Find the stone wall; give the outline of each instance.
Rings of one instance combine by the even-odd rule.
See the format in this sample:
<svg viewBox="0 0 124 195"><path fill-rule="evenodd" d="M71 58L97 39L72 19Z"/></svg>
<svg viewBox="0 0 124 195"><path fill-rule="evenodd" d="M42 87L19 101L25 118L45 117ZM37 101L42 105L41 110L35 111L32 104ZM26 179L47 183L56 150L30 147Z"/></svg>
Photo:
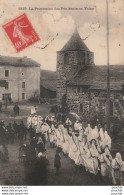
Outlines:
<svg viewBox="0 0 124 195"><path fill-rule="evenodd" d="M8 89L6 89L3 87L0 88L0 99L3 99L3 95L6 94L11 94L12 101L14 102L19 101L23 101L22 96L23 92L25 95L25 100L27 100L32 97L36 92L39 96L40 94L40 67L30 66L32 67L24 66L19 66L1 65L0 77L2 80L6 80L8 83ZM9 70L9 76L7 77L5 77L5 70ZM25 88L22 88L22 82L25 82Z"/></svg>
<svg viewBox="0 0 124 195"><path fill-rule="evenodd" d="M92 65L94 64L94 56L92 52L85 51L79 50L75 51L68 51L60 52L62 51L57 52L57 75L58 79L57 86L57 101L59 105L61 101L63 95L66 94L66 88L67 80L71 79L72 76L82 67L89 65L89 64ZM83 52L85 55L85 60L84 65L82 62ZM88 57L89 59L89 60L87 59Z"/></svg>
<svg viewBox="0 0 124 195"><path fill-rule="evenodd" d="M106 101L107 95L106 91L102 90L85 90L79 93L76 86L68 86L67 91L67 100L69 107L70 111L74 112L76 113L83 114L83 112L81 113L80 110L80 104L84 105L83 106L83 109L85 109L85 114L92 111L100 113L103 115L106 115L107 104ZM111 98L111 103L113 106L113 116L115 116L119 118L124 118L124 107L123 96L121 91L111 91L110 100Z"/></svg>

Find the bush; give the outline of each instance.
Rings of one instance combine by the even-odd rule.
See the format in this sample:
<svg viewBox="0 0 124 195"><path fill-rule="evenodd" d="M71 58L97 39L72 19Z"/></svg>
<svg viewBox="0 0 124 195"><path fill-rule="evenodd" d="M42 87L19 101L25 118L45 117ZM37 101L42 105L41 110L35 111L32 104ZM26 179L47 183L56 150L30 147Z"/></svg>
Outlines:
<svg viewBox="0 0 124 195"><path fill-rule="evenodd" d="M120 136L122 132L122 128L121 124L113 124L111 127L111 134L114 142L115 140L116 142L116 139Z"/></svg>
<svg viewBox="0 0 124 195"><path fill-rule="evenodd" d="M32 97L28 99L28 101L33 102L38 102L38 97Z"/></svg>

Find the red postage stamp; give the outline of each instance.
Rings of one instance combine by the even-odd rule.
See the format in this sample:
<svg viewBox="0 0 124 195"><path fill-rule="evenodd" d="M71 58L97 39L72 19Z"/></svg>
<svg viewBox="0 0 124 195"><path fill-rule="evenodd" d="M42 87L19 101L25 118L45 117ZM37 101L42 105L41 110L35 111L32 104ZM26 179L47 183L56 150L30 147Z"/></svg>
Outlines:
<svg viewBox="0 0 124 195"><path fill-rule="evenodd" d="M31 45L39 40L40 40L38 36L33 28L26 15L27 14L22 14L22 15L3 25L3 27L5 31L15 47L17 51L18 52L27 47L30 45Z"/></svg>

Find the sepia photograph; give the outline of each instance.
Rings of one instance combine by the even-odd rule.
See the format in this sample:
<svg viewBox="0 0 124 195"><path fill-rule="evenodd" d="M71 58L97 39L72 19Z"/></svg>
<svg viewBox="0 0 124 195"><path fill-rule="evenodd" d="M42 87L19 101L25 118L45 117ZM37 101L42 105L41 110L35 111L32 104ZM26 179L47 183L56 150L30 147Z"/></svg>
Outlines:
<svg viewBox="0 0 124 195"><path fill-rule="evenodd" d="M97 0L66 0L68 1L56 0L24 0L20 1L14 0L1 0L0 5L0 185L3 186L123 186L124 182L124 13L124 4L123 0L105 0L101 1Z"/></svg>

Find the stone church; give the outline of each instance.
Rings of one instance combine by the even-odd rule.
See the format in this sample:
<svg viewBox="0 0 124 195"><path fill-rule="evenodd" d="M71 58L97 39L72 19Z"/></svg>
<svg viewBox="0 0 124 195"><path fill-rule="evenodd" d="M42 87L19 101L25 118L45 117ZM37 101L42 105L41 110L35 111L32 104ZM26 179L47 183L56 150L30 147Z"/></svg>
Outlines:
<svg viewBox="0 0 124 195"><path fill-rule="evenodd" d="M94 53L90 51L81 38L77 30L76 29L70 39L61 50L57 52L57 74L58 78L57 83L57 101L60 105L63 95L66 95L69 108L71 112L73 112L84 115L87 115L92 112L99 113L106 117L107 103L106 101L107 97L107 65L94 65ZM123 118L124 114L124 65L110 65L110 115L118 117L119 119Z"/></svg>

